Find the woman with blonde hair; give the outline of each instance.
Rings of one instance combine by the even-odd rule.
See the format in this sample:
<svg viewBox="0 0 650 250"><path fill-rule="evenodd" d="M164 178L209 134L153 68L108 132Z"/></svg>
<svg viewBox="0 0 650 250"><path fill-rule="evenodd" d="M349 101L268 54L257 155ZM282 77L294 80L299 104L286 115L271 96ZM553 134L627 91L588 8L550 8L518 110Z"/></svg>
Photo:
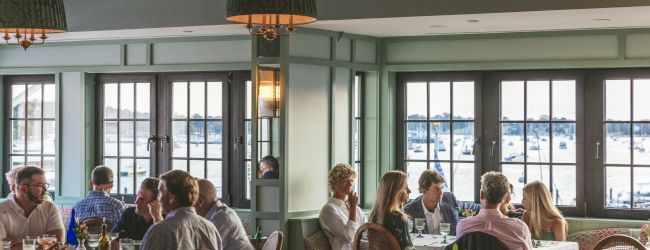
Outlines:
<svg viewBox="0 0 650 250"><path fill-rule="evenodd" d="M524 221L528 226L534 239L541 240L549 240L564 241L566 240L567 224L562 214L555 206L548 188L543 182L535 181L525 185L523 189L523 197L522 201L525 211L523 218Z"/></svg>
<svg viewBox="0 0 650 250"><path fill-rule="evenodd" d="M390 231L396 237L401 249L410 248L412 244L408 228L408 217L400 208L401 204L404 203L404 197L408 197L407 190L407 175L400 171L390 171L382 176L378 186L377 195L369 220L370 222L380 224Z"/></svg>

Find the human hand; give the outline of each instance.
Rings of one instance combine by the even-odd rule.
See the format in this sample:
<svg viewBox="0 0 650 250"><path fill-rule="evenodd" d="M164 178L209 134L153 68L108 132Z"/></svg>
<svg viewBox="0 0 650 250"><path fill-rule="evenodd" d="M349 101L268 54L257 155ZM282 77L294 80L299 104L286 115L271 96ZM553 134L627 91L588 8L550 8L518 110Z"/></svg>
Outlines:
<svg viewBox="0 0 650 250"><path fill-rule="evenodd" d="M150 214L154 222L158 222L162 220L163 220L162 213L162 209L159 201L155 200L152 201L147 204Z"/></svg>
<svg viewBox="0 0 650 250"><path fill-rule="evenodd" d="M350 206L350 210L355 209L355 211L359 203L359 197L357 193L352 191L348 194L348 202Z"/></svg>

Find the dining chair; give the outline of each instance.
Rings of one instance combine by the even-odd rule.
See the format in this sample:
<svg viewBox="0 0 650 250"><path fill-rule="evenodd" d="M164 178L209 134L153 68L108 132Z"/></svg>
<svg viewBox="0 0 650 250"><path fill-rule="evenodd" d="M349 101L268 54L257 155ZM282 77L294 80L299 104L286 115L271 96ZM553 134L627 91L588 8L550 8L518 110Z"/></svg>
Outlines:
<svg viewBox="0 0 650 250"><path fill-rule="evenodd" d="M506 250L509 248L507 246L494 236L482 232L476 231L469 233L465 234L460 237L452 244L450 244L445 247L445 250L459 249L464 250L479 250L483 249L500 250Z"/></svg>
<svg viewBox="0 0 650 250"><path fill-rule="evenodd" d="M282 231L274 231L267 239L262 248L262 250L280 250L282 249L283 235Z"/></svg>
<svg viewBox="0 0 650 250"><path fill-rule="evenodd" d="M88 228L88 232L93 234L97 234L101 233L103 220L102 218L92 217L83 221L83 222ZM110 231L112 228L112 224L108 222L106 222L107 226L107 230Z"/></svg>
<svg viewBox="0 0 650 250"><path fill-rule="evenodd" d="M604 238L598 242L594 248L594 250L604 250L602 249L615 250L619 249L621 250L628 249L626 250L635 249L640 249L644 250L646 249L644 245L636 239L630 236L626 235L619 234L615 234Z"/></svg>
<svg viewBox="0 0 650 250"><path fill-rule="evenodd" d="M355 250L401 250L398 242L394 235L381 225L374 223L365 223L356 231L354 239L353 248Z"/></svg>

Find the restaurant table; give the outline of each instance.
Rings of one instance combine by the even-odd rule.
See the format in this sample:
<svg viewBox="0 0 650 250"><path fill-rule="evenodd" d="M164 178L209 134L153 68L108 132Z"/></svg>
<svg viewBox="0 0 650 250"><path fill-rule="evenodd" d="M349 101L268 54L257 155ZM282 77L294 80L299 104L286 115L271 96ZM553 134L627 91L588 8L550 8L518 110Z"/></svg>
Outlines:
<svg viewBox="0 0 650 250"><path fill-rule="evenodd" d="M423 234L423 238L416 238L417 234L411 234L412 242L416 250L443 250L447 245L452 244L456 240L456 236L447 236L447 244L440 243L443 241L443 236L439 235ZM559 241L541 241L541 247L535 248L533 249L546 250L579 250L579 246L577 242Z"/></svg>

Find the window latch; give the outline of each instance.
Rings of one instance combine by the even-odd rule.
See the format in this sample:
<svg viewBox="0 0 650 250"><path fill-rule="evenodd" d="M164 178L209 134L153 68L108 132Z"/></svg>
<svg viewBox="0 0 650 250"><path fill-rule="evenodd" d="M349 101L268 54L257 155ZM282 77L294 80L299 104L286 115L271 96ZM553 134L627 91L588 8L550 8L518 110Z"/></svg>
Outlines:
<svg viewBox="0 0 650 250"><path fill-rule="evenodd" d="M157 136L155 135L151 135L147 140L147 151L150 151L150 146L153 141L155 143L157 140Z"/></svg>
<svg viewBox="0 0 650 250"><path fill-rule="evenodd" d="M162 143L169 143L170 139L169 141L169 136L165 135L165 136L160 138L160 144L161 144L160 146L161 152L164 152L164 145L163 147Z"/></svg>

